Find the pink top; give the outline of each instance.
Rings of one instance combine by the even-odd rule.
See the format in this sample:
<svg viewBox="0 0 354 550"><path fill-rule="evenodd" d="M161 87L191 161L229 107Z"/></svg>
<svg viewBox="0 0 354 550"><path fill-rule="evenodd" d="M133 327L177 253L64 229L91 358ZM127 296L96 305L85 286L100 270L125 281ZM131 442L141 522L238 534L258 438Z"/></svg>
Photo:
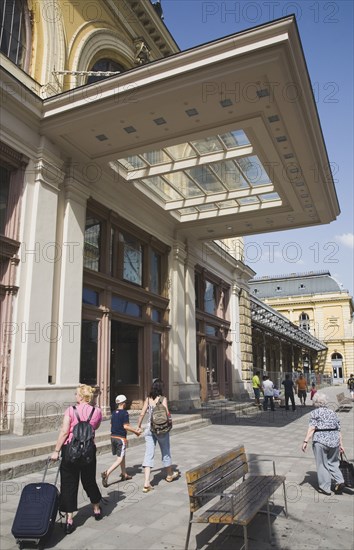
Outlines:
<svg viewBox="0 0 354 550"><path fill-rule="evenodd" d="M73 436L73 430L74 426L79 422L76 416L72 406L70 406L65 410L64 416L68 416L70 419L70 423L69 434L67 439L64 444L68 443L72 440ZM76 409L81 421L82 420L87 420L90 414L93 407L87 403L76 404ZM95 407L95 410L90 421L90 425L92 426L94 430L98 429L101 423L102 419L102 414L101 410L97 407Z"/></svg>

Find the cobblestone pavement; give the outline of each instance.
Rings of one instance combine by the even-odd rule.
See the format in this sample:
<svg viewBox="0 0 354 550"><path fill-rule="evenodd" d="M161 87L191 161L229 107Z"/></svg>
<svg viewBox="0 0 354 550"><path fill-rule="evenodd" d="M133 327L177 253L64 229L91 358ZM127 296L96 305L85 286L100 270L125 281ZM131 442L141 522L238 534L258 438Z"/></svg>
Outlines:
<svg viewBox="0 0 354 550"><path fill-rule="evenodd" d="M152 475L153 492L142 494L143 478L141 464L144 450L143 446L131 447L127 453L128 472L133 476L133 481L119 482L117 471L112 474L109 487L101 490L105 500L103 506L104 517L99 523L91 516L91 507L80 488L80 507L74 519L77 530L67 537L58 522L46 548L66 549L109 550L179 550L184 548L189 512L187 492L184 471L239 444L244 444L249 460L255 460L257 472L272 473L272 463L256 461L262 459L275 459L277 473L286 475L289 518L285 518L281 506L283 501L280 489L275 495L274 501L277 514L272 523L273 537L269 543L266 516L258 515L249 528L249 550L283 549L288 550L353 550L354 490L346 489L343 495L324 496L316 491L317 481L313 454L310 447L305 455L300 449L307 429L309 412L312 408L309 403L306 407L298 406L295 412L278 409L265 412L254 409L236 413L224 413L214 419L214 423L207 427L178 434L171 438L172 459L182 476L171 484L165 482L158 450ZM193 524L189 550L239 550L243 543L242 527L219 527ZM22 487L27 483L40 480L39 474L35 473L1 483L1 550L18 548L11 532L11 527ZM352 461L354 457L353 440L353 411L339 413L347 458ZM112 463L112 456L107 453L98 458L97 479L101 479L99 474ZM344 386L327 388L326 391L335 409L335 394L345 390ZM54 481L54 469L48 474L48 482Z"/></svg>

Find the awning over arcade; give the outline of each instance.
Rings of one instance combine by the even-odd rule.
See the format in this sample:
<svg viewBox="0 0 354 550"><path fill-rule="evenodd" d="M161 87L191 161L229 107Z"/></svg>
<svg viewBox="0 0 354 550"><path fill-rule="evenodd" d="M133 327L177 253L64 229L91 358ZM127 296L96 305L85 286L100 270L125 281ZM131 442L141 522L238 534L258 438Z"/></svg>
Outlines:
<svg viewBox="0 0 354 550"><path fill-rule="evenodd" d="M340 212L309 77L294 17L283 19L206 44L90 85L45 100L41 132L59 146L76 163L97 163L105 174L114 181L117 193L132 192L148 201L174 225L176 234L193 234L194 238L210 240L332 222Z"/></svg>
<svg viewBox="0 0 354 550"><path fill-rule="evenodd" d="M327 349L327 346L314 337L307 331L299 327L290 321L284 316L251 295L250 300L252 325L262 329L263 333L268 333L274 336L278 336L284 340L297 345L309 351L319 352Z"/></svg>

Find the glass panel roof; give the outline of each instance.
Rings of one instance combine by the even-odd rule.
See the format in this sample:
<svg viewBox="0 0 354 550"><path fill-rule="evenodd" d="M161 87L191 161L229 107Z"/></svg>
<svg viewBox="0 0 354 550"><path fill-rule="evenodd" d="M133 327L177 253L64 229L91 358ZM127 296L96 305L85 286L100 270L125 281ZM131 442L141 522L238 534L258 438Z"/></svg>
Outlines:
<svg viewBox="0 0 354 550"><path fill-rule="evenodd" d="M248 137L241 128L229 132L162 148L119 159L110 166L125 178L135 183L138 189L160 204L166 210L170 211L182 221L196 219L203 211L203 217L230 214L249 209L258 209L262 203L268 209L282 204L281 198L275 190L274 185Z"/></svg>

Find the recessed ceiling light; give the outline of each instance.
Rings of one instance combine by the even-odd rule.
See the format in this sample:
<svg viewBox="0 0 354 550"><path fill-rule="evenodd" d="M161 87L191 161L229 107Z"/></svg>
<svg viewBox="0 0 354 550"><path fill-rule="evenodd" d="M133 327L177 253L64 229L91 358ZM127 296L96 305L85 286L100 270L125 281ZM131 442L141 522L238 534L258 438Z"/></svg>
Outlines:
<svg viewBox="0 0 354 550"><path fill-rule="evenodd" d="M125 127L124 129L126 132L126 133L130 134L128 133L133 133L137 131L133 126L127 126L129 127Z"/></svg>
<svg viewBox="0 0 354 550"><path fill-rule="evenodd" d="M271 115L273 116L269 116L268 119L269 122L272 123L276 122L280 120L278 115Z"/></svg>
<svg viewBox="0 0 354 550"><path fill-rule="evenodd" d="M191 117L195 116L199 114L196 108L190 108L192 109L188 109L185 111L188 116Z"/></svg>
<svg viewBox="0 0 354 550"><path fill-rule="evenodd" d="M157 125L161 125L166 124L166 120L162 117L161 117L154 119L155 124Z"/></svg>
<svg viewBox="0 0 354 550"><path fill-rule="evenodd" d="M287 153L283 155L285 159L289 159L294 158L294 154L291 153Z"/></svg>
<svg viewBox="0 0 354 550"><path fill-rule="evenodd" d="M104 134L99 134L101 135L97 135L95 136L98 141L103 141L108 140L108 137Z"/></svg>
<svg viewBox="0 0 354 550"><path fill-rule="evenodd" d="M276 138L277 142L283 142L287 141L287 137L285 136L280 136Z"/></svg>
<svg viewBox="0 0 354 550"><path fill-rule="evenodd" d="M258 97L261 98L269 96L269 90L267 89L260 89L262 90L257 90L257 92L256 92Z"/></svg>
<svg viewBox="0 0 354 550"><path fill-rule="evenodd" d="M231 99L224 99L220 101L220 104L223 108L228 107L232 105L233 105L233 103Z"/></svg>

